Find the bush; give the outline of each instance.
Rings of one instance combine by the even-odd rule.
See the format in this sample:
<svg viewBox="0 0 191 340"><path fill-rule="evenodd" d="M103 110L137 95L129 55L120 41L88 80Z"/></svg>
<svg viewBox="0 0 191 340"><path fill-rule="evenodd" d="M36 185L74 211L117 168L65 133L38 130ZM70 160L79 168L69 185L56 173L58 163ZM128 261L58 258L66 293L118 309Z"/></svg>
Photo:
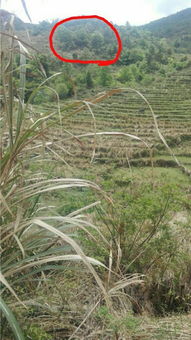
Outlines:
<svg viewBox="0 0 191 340"><path fill-rule="evenodd" d="M86 76L86 87L89 89L93 88L94 86L93 80L90 72L91 71L87 71Z"/></svg>
<svg viewBox="0 0 191 340"><path fill-rule="evenodd" d="M99 84L103 86L108 86L112 85L112 77L108 68L104 67L102 67L99 73Z"/></svg>
<svg viewBox="0 0 191 340"><path fill-rule="evenodd" d="M63 83L58 83L56 84L56 88L55 88L58 94L60 99L64 99L68 97L68 92L69 90L66 84L62 82Z"/></svg>
<svg viewBox="0 0 191 340"><path fill-rule="evenodd" d="M118 78L119 81L123 83L128 82L129 82L133 79L133 75L131 69L127 66L126 66L122 68L119 73L117 78Z"/></svg>
<svg viewBox="0 0 191 340"><path fill-rule="evenodd" d="M111 240L116 239L116 250L113 242L113 264L118 261L118 251L117 244L120 245L121 258L120 263L120 270L125 275L137 272L146 275L146 281L144 289L136 290L132 291L127 289L127 294L131 293L138 302L139 308L135 307L135 311L141 312L145 307L157 314L161 314L169 312L187 311L191 300L191 293L188 280L190 273L189 267L190 263L190 259L187 253L187 246L182 247L180 240L186 232L190 233L185 224L175 232L171 224L172 217L174 212L185 210L186 205L184 195L178 185L173 183L165 184L168 178L164 176L159 182L155 182L155 188L153 192L153 184L148 182L143 184L144 179L140 182L132 182L132 178L126 172L118 170L113 178L109 180L108 188L112 188L114 193L113 198L116 203L110 217L105 216L105 224L109 227L111 234ZM120 187L118 181L123 181Z"/></svg>

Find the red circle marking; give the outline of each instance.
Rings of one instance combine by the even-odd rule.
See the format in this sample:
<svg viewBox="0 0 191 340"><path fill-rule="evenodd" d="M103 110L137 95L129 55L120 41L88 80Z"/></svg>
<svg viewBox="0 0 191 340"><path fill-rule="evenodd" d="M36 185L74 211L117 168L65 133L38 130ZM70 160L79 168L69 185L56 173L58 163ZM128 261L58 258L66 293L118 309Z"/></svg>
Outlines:
<svg viewBox="0 0 191 340"><path fill-rule="evenodd" d="M50 33L49 38L50 49L57 58L65 62L76 63L87 64L94 63L92 64L97 64L100 66L107 66L113 64L119 59L122 49L122 42L119 34L116 28L108 21L104 18L96 15L93 15L89 16L76 16L67 18L56 23L53 27ZM108 60L80 60L68 59L63 57L57 53L54 47L53 42L53 36L58 26L59 26L66 22L73 20L77 20L80 19L97 19L102 21L106 23L115 34L118 44L118 50L114 59Z"/></svg>

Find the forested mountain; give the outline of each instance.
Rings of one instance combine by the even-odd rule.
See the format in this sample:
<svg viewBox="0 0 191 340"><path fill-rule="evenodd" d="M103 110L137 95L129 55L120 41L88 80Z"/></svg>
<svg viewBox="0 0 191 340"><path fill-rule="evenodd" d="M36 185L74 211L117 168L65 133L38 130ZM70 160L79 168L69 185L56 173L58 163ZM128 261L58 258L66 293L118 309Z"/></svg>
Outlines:
<svg viewBox="0 0 191 340"><path fill-rule="evenodd" d="M140 27L142 28L142 29L150 31L154 35L157 37L162 38L172 39L171 41L173 42L175 49L183 52L184 51L191 53L191 8L188 8L177 13L161 19L152 22L146 25Z"/></svg>

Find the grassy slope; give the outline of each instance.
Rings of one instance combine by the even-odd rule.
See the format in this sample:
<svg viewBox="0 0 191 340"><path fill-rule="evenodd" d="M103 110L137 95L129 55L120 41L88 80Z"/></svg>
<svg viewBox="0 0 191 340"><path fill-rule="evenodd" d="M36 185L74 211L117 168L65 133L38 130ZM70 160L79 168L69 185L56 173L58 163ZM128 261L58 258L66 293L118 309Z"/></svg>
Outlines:
<svg viewBox="0 0 191 340"><path fill-rule="evenodd" d="M58 160L51 155L47 156L47 160L41 163L34 159L33 164L29 170L40 169L49 173L50 177L70 176L87 178L93 180L102 185L108 194L120 196L133 176L134 183L144 183L149 185L153 179L156 184L164 181L173 185L178 184L183 196L187 199L187 189L190 181L179 170L171 167L166 163L167 168L156 166L153 173L150 167L145 168L145 164L140 162L140 156L136 156L137 163L143 167L139 169L133 167L131 173L127 159L127 155L131 162L137 153L145 151L145 147L137 143L127 141L123 138L99 137L96 142L96 153L93 164L89 164L95 144L92 138L85 139L81 142L74 140L64 141L66 136L63 131L61 145L73 153L73 157L62 153L72 168L66 166L63 162ZM94 284L85 272L74 272L70 277L70 272L66 270L63 277L63 273L54 277L50 274L47 278L45 285L36 294L36 301L34 305L29 301L31 308L25 318L39 326L43 325L52 334L54 339L68 338L68 334L75 330L91 307L90 296L96 296ZM186 163L190 164L190 142L189 138L191 129L191 105L190 101L189 72L178 77L175 73L161 84L156 84L154 88L140 89L149 100L153 107L157 116L162 133L170 142L174 151L179 154L181 159ZM96 119L96 131L122 131L137 135L156 147L155 155L156 159L169 160L170 158L165 150L160 150L160 142L154 131L154 125L147 107L140 98L131 94L126 95L117 95L110 98L99 106L92 106ZM161 337L165 340L180 338L189 340L190 328L190 315L160 319L156 319L148 317L128 318L123 321L123 326L126 330L125 339L157 339ZM93 316L79 332L79 336L87 338L89 330L95 335L90 339L97 339L101 336L105 339L115 339L115 330L119 321L113 320L102 310L98 316ZM96 198L88 193L84 195L78 191L74 195L54 194L48 195L46 203L55 204L58 214L69 213L75 209L90 203ZM94 131L94 122L90 113L85 111L64 122L64 128L75 134ZM50 140L59 141L57 129L49 131ZM101 314L102 329L99 328ZM148 155L141 157L148 160ZM76 307L76 296L78 297L77 308ZM64 107L65 101L60 105ZM77 200L76 206L73 199ZM38 304L39 300L43 307ZM36 332L34 327L33 336Z"/></svg>
<svg viewBox="0 0 191 340"><path fill-rule="evenodd" d="M92 138L84 139L80 143L76 140L64 140L67 134L63 133L62 146L66 147L73 155L62 154L72 168L66 166L60 161L51 159L41 163L42 168L49 173L51 177L70 176L92 180L101 186L115 201L119 200L120 204L124 204L121 198L125 190L129 191L129 184L133 178L133 187L144 183L149 186L154 182L155 190L158 185L167 184L171 186L178 186L184 202L189 202L189 194L188 189L190 182L189 178L182 174L179 169L174 168L174 164L169 162L171 158L166 149L161 149L161 144L154 131L154 126L147 107L139 97L131 94L113 96L98 106L92 106L96 121L96 131L122 131L134 134L144 138L156 147L155 160L163 160L161 168L156 162L153 172L150 167L140 161L140 156L137 154L136 159L138 167L133 167L130 171L125 152L129 153L129 158L134 158L133 153L145 152L145 147L120 137L97 138L94 162L90 164L94 144ZM156 84L155 88L141 89L151 103L158 118L159 127L180 161L190 168L190 152L191 142L189 138L191 129L191 116L190 89L187 79L190 73L178 75L174 74L161 84ZM162 336L164 340L177 339L181 336L185 340L189 338L190 330L190 315L178 315L161 318L153 318L149 316L131 318L121 321L126 330L125 335L127 339L157 339ZM76 328L71 325L70 312L75 313L76 325L79 325L86 313L83 301L88 300L93 292L93 287L88 276L85 286L81 286L80 273L77 282L72 275L69 279L65 273L67 280L63 281L58 275L59 289L70 303L68 316L63 320L64 330L59 330L58 317L63 319L58 310L54 317L44 317L47 331L54 326L56 339L61 339L62 335ZM71 213L74 209L78 209L95 201L96 197L90 192L73 191L66 196L62 194L55 195L51 194L47 199L47 203L55 205L57 213L62 214ZM94 329L95 337L102 335L103 339L114 339L113 330L116 326L116 320L111 321L106 312L95 311L85 324L85 328L78 332L84 337L88 329ZM64 121L64 129L78 135L94 130L94 122L89 111L84 111ZM78 304L78 313L76 312L75 299L70 294L66 294L67 287L72 287L81 298ZM98 326L100 322L96 313L101 313L101 321L105 323L101 331ZM59 140L57 132L50 130L50 137ZM57 292L53 291L54 301L58 300ZM34 162L32 170L39 167L38 162ZM97 259L102 259L103 254L97 254ZM141 158L146 161L149 155ZM60 106L64 107L65 101ZM130 161L131 166L134 163Z"/></svg>
<svg viewBox="0 0 191 340"><path fill-rule="evenodd" d="M64 130L60 135L60 130L49 130L49 138L64 147L72 156L65 152L59 153L70 166L67 166L50 153L45 162L39 164L35 158L31 170L42 167L44 171L48 172L50 177L70 176L92 180L101 185L106 192L120 204L124 204L122 199L124 190L128 189L132 179L135 186L144 183L149 186L153 180L155 185L166 183L173 186L177 185L184 200L189 202L189 195L187 191L190 183L188 178L175 168L175 164L165 148L163 148L154 128L153 120L147 106L139 96L130 93L119 95L114 95L96 106L91 106L96 120L87 109L64 121L64 129L78 135L95 131L95 122L97 132L110 131L116 132L121 131L139 136L153 146L154 154L154 172L150 167L150 158L144 145L120 136L116 137L97 137L94 145L94 138L68 139L68 134ZM144 94L151 104L157 117L159 128L180 161L190 168L191 164L190 150L191 118L190 85L191 69L171 74L151 87L140 87L139 90ZM46 329L50 331L54 326L56 339L61 339L63 335L70 334L80 323L86 314L86 309L83 302L86 301L90 310L92 306L88 297L94 295L94 289L89 277L81 286L81 276L68 278L66 271L64 283L62 277L57 277L60 293L69 303L67 316L63 317L58 309L54 316L44 318ZM175 339L181 336L184 340L189 338L189 327L190 316L178 316L159 319L147 317L139 317L135 319L126 320L127 326L125 338L154 339L161 337L165 340ZM52 194L46 197L46 203L56 207L56 212L60 214L71 213L74 209L78 209L95 201L98 198L87 190L85 196L83 191L74 190L67 194ZM100 320L93 314L79 333L82 337L86 336L87 329L94 329L95 337L100 337L114 339L114 335L111 330L116 327L116 321L112 321L103 313ZM76 301L70 292L70 287L79 295L78 312L76 310ZM55 290L51 293L57 306L62 307L58 294ZM50 111L51 104L47 104L47 107L39 107L40 111ZM91 93L87 92L83 96L91 102ZM92 165L90 162L95 145L96 151ZM98 328L100 321L104 323L102 331ZM103 253L96 254L98 259L103 259ZM75 316L75 326L71 320L71 314ZM66 106L64 100L61 104L61 110ZM59 317L62 321L62 328L59 332L61 322L57 322ZM90 249L90 245L84 244L85 248ZM46 292L42 299L46 302ZM82 273L83 279L88 273ZM99 92L106 91L103 87ZM129 163L133 168L129 170ZM132 335L128 334L131 328Z"/></svg>
<svg viewBox="0 0 191 340"><path fill-rule="evenodd" d="M171 147L179 157L189 165L190 163L190 151L191 119L190 88L186 78L191 76L191 70L185 74L184 71L178 75L172 74L169 78L164 79L164 83L156 84L154 88L140 89L140 90L150 102L157 117L158 124L161 132ZM129 92L122 94L113 95L100 104L92 107L96 122L96 131L101 132L108 131L129 133L137 136L152 145L156 159L161 158L164 160L171 159L161 142L155 130L153 119L146 103L136 94ZM100 163L117 162L117 164L127 164L127 155L130 161L135 158L139 163L139 158L148 159L148 149L144 156L145 147L142 143L127 139L122 135L117 137L97 137L96 142L96 151L94 161ZM94 131L95 126L90 112L87 110L81 113L76 115L74 119L68 119L66 125L67 129L73 133L78 135ZM74 142L74 149L71 144L71 140L69 140L68 150L72 151L76 157L73 158L66 155L66 160L77 166L91 158L91 154L94 147L93 138L83 139L83 146L78 143Z"/></svg>

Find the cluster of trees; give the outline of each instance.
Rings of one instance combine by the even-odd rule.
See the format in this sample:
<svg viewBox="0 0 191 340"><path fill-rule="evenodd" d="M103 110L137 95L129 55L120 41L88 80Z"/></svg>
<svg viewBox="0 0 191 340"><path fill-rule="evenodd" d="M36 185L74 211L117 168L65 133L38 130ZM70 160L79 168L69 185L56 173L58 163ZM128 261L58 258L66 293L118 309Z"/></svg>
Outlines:
<svg viewBox="0 0 191 340"><path fill-rule="evenodd" d="M160 49L158 50L156 46L152 48L152 46L144 55L140 50L140 56L137 50L135 54L135 59L133 59L133 52L130 56L124 51L118 64L107 67L99 67L96 65L86 65L63 63L57 59L55 60L44 55L39 56L38 59L30 60L27 66L27 87L26 96L28 97L32 91L32 88L36 87L40 82L44 80L44 73L49 76L56 72L62 72L59 76L51 80L50 84L57 92L61 100L74 96L81 95L81 91L102 87L109 87L120 86L120 84L131 86L135 86L140 83L144 86L151 85L154 80L160 77L166 77L167 71L181 71L186 67L191 66L191 61L189 57L183 56L177 60L173 58L169 50L169 55L160 55ZM44 91L36 97L36 103L39 103L44 100ZM48 91L47 100L52 100L52 98L55 94ZM156 60L161 57L160 61Z"/></svg>
<svg viewBox="0 0 191 340"><path fill-rule="evenodd" d="M86 20L71 21L59 26L55 33L54 40L56 48L63 53L69 52L73 57L74 59L81 58L83 55L86 60L91 56L99 58L104 58L106 59L114 57L117 51L117 44L115 35L107 25L96 19ZM159 42L159 39L152 36L150 32L146 32L135 27L132 27L128 24L122 26L116 26L120 34L123 45L123 53L120 59L119 64L126 65L133 64L143 60L146 53L151 55L159 62L163 62L170 50L168 42ZM50 31L55 22L51 23L44 21L37 25L32 26L32 34L36 35L46 31Z"/></svg>
<svg viewBox="0 0 191 340"><path fill-rule="evenodd" d="M125 25L116 27L120 34L123 45L123 51L117 65L121 65L126 66L134 64L146 73L150 73L164 69L160 66L171 64L172 66L171 60L175 53L186 51L182 51L188 44L191 37L190 33L185 31L183 35L176 35L176 39L169 40L166 31L165 32L163 38L155 36L155 26L160 28L158 34L160 33L161 22L167 20L166 28L168 32L168 21L172 21L171 16L167 19L162 19L152 24L147 25L143 27L131 27L128 23ZM64 56L68 56L69 58L86 60L93 59L107 59L112 58L115 56L117 49L117 44L115 35L107 25L99 20L96 19L71 21L59 26L55 33L54 42L57 50ZM30 26L31 32L33 35L37 35L46 32L48 33L57 20L51 23L44 21L37 25ZM154 32L147 31L145 28L150 27L150 25Z"/></svg>
<svg viewBox="0 0 191 340"><path fill-rule="evenodd" d="M55 34L55 39L58 49L64 53L68 52L72 55L74 59L82 59L86 60L92 58L96 59L100 58L104 58L106 59L114 57L117 50L117 45L115 35L107 25L99 20L95 19L87 20L78 20L78 22L72 22L72 21L58 27Z"/></svg>
<svg viewBox="0 0 191 340"><path fill-rule="evenodd" d="M45 80L45 75L48 77L55 73L59 70L59 75L50 80L48 85L53 88L55 91L52 91L49 89L43 87L35 96L34 103L39 104L45 100L50 101L55 97L55 92L56 91L58 93L60 99L65 99L74 96L80 95L79 91L94 89L96 87L104 86L105 87L114 85L114 80L113 73L111 69L107 67L98 67L95 65L90 65L86 66L82 65L74 65L67 63L63 63L58 60L55 61L47 56L43 55L38 55L40 56L33 58L35 59L28 60L26 72L26 76L27 80L26 84L25 99L27 100L31 94L34 88L38 87L39 84ZM19 74L18 69L15 64L14 80L16 88L19 83ZM14 95L16 96L19 94L14 91ZM17 62L19 63L19 59Z"/></svg>
<svg viewBox="0 0 191 340"><path fill-rule="evenodd" d="M151 39L154 43L160 39L166 38L170 47L177 53L191 53L191 8L189 8L180 12L139 27L132 27L128 24L121 26L116 26L121 35L124 46L130 50L138 47L142 49L147 48ZM88 49L91 56L95 55L112 57L116 52L116 42L114 34L105 23L95 19L87 20L70 21L59 27L56 32L56 38L59 48L64 51L67 52L78 50ZM59 19L49 22L45 20L36 25L34 24L25 24L17 18L15 20L15 26L16 30L22 30L26 28L26 26L33 36L40 35L45 32L49 32L53 26ZM87 50L85 50L84 55L88 57L86 54Z"/></svg>
<svg viewBox="0 0 191 340"><path fill-rule="evenodd" d="M183 48L185 53L190 53L191 49L191 9L188 9L181 12L140 27L132 27L128 24L120 26L115 25L121 36L124 46L130 50L138 47L142 49L147 48L152 40L154 44L162 38L166 38L168 42L168 46L170 46L178 52L182 52ZM100 55L104 53L108 55L115 54L116 50L116 42L115 35L107 25L99 20L95 19L85 19L81 20L71 21L59 26L56 31L55 37L61 50L70 52L74 50L83 50L85 47L93 53ZM49 32L55 23L60 20L57 19L51 22L43 21L37 25L27 24L28 28L32 35L36 36L45 32Z"/></svg>

